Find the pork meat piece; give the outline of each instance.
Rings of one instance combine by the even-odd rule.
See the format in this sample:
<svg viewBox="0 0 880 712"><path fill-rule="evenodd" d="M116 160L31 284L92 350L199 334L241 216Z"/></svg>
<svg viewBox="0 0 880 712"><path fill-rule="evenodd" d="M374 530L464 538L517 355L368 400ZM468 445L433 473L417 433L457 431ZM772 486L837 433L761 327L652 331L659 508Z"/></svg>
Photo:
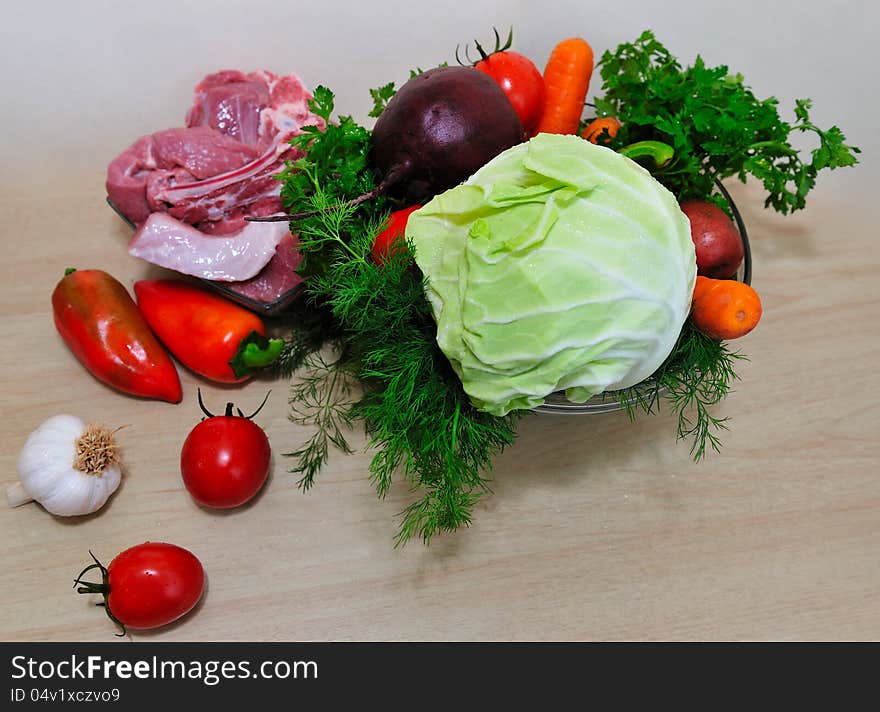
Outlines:
<svg viewBox="0 0 880 712"><path fill-rule="evenodd" d="M306 125L324 126L323 120L308 109L311 96L297 76L260 71L247 74L233 69L208 75L195 87L193 102L186 116L186 126L143 137L109 164L107 178L107 193L116 208L139 227L130 244L130 254L184 273L224 282L229 287L255 300L272 302L302 281L294 272L300 258L295 238L290 236L286 223L262 224L246 223L244 217L278 214L283 211L277 173L298 156L288 141Z"/></svg>
<svg viewBox="0 0 880 712"><path fill-rule="evenodd" d="M250 79L240 71L228 70L206 76L194 89L194 103L187 114L186 123L187 127L207 126L250 146L257 146L260 135L262 110L269 105L270 97L269 88L265 82Z"/></svg>
<svg viewBox="0 0 880 712"><path fill-rule="evenodd" d="M301 261L301 254L298 249L297 239L288 232L279 243L272 259L258 274L249 280L227 283L225 286L244 296L259 302L268 303L273 302L303 282L303 278L295 272Z"/></svg>
<svg viewBox="0 0 880 712"><path fill-rule="evenodd" d="M248 222L241 231L228 235L208 235L162 212L153 212L143 223L129 241L128 250L131 255L175 271L213 281L238 282L250 279L259 273L274 256L278 245L289 232L286 222Z"/></svg>
<svg viewBox="0 0 880 712"><path fill-rule="evenodd" d="M157 133L140 139L108 165L107 194L117 209L138 225L153 211L168 211L175 217L196 226L205 221L222 221L229 212L280 193L280 183L273 178L288 161L296 158L288 140L305 125L323 126L323 120L308 109L309 93L296 75L280 76L264 71L247 74L230 70L209 75L196 86L194 102L187 114L187 126Z"/></svg>

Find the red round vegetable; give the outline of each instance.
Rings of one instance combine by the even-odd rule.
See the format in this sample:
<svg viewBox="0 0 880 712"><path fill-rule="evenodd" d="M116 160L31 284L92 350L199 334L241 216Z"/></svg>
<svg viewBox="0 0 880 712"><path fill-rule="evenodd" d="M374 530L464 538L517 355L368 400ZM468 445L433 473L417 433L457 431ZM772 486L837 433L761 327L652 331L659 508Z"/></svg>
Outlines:
<svg viewBox="0 0 880 712"><path fill-rule="evenodd" d="M414 205L391 213L385 227L376 237L372 249L372 258L375 263L382 264L393 253L399 251L405 251L405 244L402 239L405 234L406 225L410 214L419 209L421 205Z"/></svg>
<svg viewBox="0 0 880 712"><path fill-rule="evenodd" d="M80 594L103 594L106 612L111 619L122 627L122 635L127 627L138 629L151 629L169 624L189 612L201 598L204 588L204 571L197 557L184 548L172 544L149 542L129 548L117 555L106 568L92 555L94 563L84 569L75 580ZM82 577L92 569L98 569L103 577L101 583L83 582Z"/></svg>
<svg viewBox="0 0 880 712"><path fill-rule="evenodd" d="M59 334L80 362L99 380L124 393L176 403L182 399L180 380L174 363L151 331L125 287L116 279L102 270L69 270L53 290L52 301L54 322Z"/></svg>
<svg viewBox="0 0 880 712"><path fill-rule="evenodd" d="M238 415L233 415L233 403L227 403L225 415L215 416L206 410L199 394L199 404L208 417L194 427L184 442L181 453L181 472L185 486L195 501L203 506L213 508L233 508L248 502L259 492L265 482L269 472L271 453L269 442L265 432L251 420L262 407L248 417L238 411Z"/></svg>
<svg viewBox="0 0 880 712"><path fill-rule="evenodd" d="M476 64L474 68L493 78L505 93L518 115L526 135L530 137L534 135L544 110L545 102L545 86L543 77L535 65L524 55L509 50L495 52Z"/></svg>
<svg viewBox="0 0 880 712"><path fill-rule="evenodd" d="M701 201L686 201L679 205L690 221L691 233L695 248L698 274L704 276L717 279L726 279L735 275L744 258L744 248L741 236L732 221L722 209L714 204Z"/></svg>
<svg viewBox="0 0 880 712"><path fill-rule="evenodd" d="M189 369L213 381L224 383L237 383L249 379L261 368L273 362L284 346L281 339L266 339L266 326L260 317L244 308L189 282L173 279L136 281L134 288L140 310L150 327L177 359Z"/></svg>

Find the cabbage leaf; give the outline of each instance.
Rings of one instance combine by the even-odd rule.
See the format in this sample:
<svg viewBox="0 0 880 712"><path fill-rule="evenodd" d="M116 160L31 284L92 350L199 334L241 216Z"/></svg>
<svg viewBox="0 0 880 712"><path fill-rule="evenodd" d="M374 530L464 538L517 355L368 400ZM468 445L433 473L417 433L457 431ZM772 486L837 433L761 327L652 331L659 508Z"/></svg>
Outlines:
<svg viewBox="0 0 880 712"><path fill-rule="evenodd" d="M535 408L551 393L562 389L573 402L582 402L599 393L631 386L651 375L671 352L689 311L696 274L695 254L689 224L673 195L638 164L616 152L573 136L541 134L500 154L462 184L439 195L409 217L406 236L415 249L415 258L426 279L426 290L437 324L437 343L462 381L463 388L478 409L500 416L513 410Z"/></svg>

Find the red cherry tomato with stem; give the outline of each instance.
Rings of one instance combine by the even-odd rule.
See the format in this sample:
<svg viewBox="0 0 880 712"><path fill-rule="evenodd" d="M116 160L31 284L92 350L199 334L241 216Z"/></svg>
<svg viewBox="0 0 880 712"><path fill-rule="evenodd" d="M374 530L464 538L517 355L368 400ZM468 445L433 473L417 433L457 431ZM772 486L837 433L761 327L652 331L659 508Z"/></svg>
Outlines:
<svg viewBox="0 0 880 712"><path fill-rule="evenodd" d="M221 416L212 415L205 407L199 390L199 405L208 417L195 426L184 442L181 453L181 472L186 488L198 504L212 508L233 508L248 502L260 491L269 473L271 454L269 442L265 432L251 420L261 410L269 395L252 415L246 416L238 409L238 415L233 415L233 403L227 403L225 414Z"/></svg>
<svg viewBox="0 0 880 712"><path fill-rule="evenodd" d="M488 75L495 80L507 96L519 117L526 135L530 137L534 135L543 114L545 103L545 84L542 74L532 62L525 56L512 51L500 51L489 55L475 65L475 69Z"/></svg>
<svg viewBox="0 0 880 712"><path fill-rule="evenodd" d="M130 548L117 555L106 569L90 551L94 563L86 567L75 580L78 594L103 594L106 614L123 629L118 635L124 635L127 627L138 629L151 629L166 625L189 613L203 595L205 579L203 568L198 558L187 549L168 543L148 542ZM94 568L100 571L102 578L100 583L83 581L82 577Z"/></svg>

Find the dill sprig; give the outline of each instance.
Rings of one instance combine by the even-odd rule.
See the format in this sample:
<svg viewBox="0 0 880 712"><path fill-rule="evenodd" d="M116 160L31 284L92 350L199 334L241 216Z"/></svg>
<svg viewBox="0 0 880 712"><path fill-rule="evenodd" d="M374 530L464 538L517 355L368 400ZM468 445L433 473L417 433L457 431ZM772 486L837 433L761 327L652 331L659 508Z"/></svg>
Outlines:
<svg viewBox="0 0 880 712"><path fill-rule="evenodd" d="M399 545L417 535L427 543L434 534L470 525L474 503L489 490L487 477L495 455L514 441L517 416L501 418L477 411L470 403L460 382L436 342L436 328L424 288L424 278L412 261L413 245L377 265L370 257L371 246L382 221L373 219L364 230L356 217L359 207L347 206L327 211L329 197L318 180L314 180L309 210L318 210L320 218L300 234L301 245L323 255L324 270L310 278L309 292L326 305L340 329L342 350L332 362L312 355L306 361L306 375L291 387L292 419L314 425L317 431L302 447L288 454L298 460L293 471L300 475L300 487L308 489L327 460L330 443L347 453L350 449L343 432L355 420L363 422L370 446L376 450L370 465L370 476L379 496L384 497L399 473L419 496L403 513L396 541ZM364 389L360 399L348 400L355 382Z"/></svg>
<svg viewBox="0 0 880 712"><path fill-rule="evenodd" d="M299 370L308 366L310 357L326 346L337 349L341 348L342 333L340 327L325 302L307 291L287 308L283 318L285 322L293 325L290 335L285 341L283 348L277 359L272 365L274 375L281 378L290 378Z"/></svg>
<svg viewBox="0 0 880 712"><path fill-rule="evenodd" d="M284 453L284 456L293 458L297 461L290 471L299 475L298 486L304 491L310 489L317 474L328 461L330 444L345 454L353 453L344 432L352 423L353 391L356 385L339 361L327 361L322 354L308 354L302 365L303 375L292 385L289 396L290 420L298 424L315 426L315 433L296 450Z"/></svg>
<svg viewBox="0 0 880 712"><path fill-rule="evenodd" d="M319 86L309 106L328 123L325 131L307 129L293 143L305 153L280 174L284 204L291 213L314 213L293 225L304 260L299 270L307 279L307 292L288 316L294 329L275 370L281 375L300 374L291 387L291 420L316 428L310 439L288 454L297 461L293 468L302 489L309 489L329 456L330 445L350 453L345 433L355 420L362 422L374 453L369 474L379 496L384 497L399 473L418 496L404 512L396 540L399 545L417 535L427 543L434 534L470 525L474 505L489 488L487 478L494 456L514 441L516 416L501 418L477 411L470 403L458 379L436 342L436 325L424 291L423 277L406 252L389 257L380 267L369 258L374 237L386 219L393 202L384 196L356 206L338 207L348 199L374 189L375 180L368 163L370 133L347 116L332 121L333 93ZM373 95L378 100L390 94L393 87L384 87ZM336 358L325 360L321 348L333 350ZM355 384L362 390L359 398L354 398Z"/></svg>
<svg viewBox="0 0 880 712"><path fill-rule="evenodd" d="M738 377L735 370L736 361L747 359L741 353L731 351L726 343L717 341L703 334L688 320L685 324L674 348L665 361L649 379L637 385L613 393L633 420L638 409L649 414L658 411L663 401L667 402L678 419L677 438L691 441L690 451L696 462L704 458L707 446L718 453L721 445L719 431L727 429L727 419L714 416L710 410L728 395L734 382Z"/></svg>

